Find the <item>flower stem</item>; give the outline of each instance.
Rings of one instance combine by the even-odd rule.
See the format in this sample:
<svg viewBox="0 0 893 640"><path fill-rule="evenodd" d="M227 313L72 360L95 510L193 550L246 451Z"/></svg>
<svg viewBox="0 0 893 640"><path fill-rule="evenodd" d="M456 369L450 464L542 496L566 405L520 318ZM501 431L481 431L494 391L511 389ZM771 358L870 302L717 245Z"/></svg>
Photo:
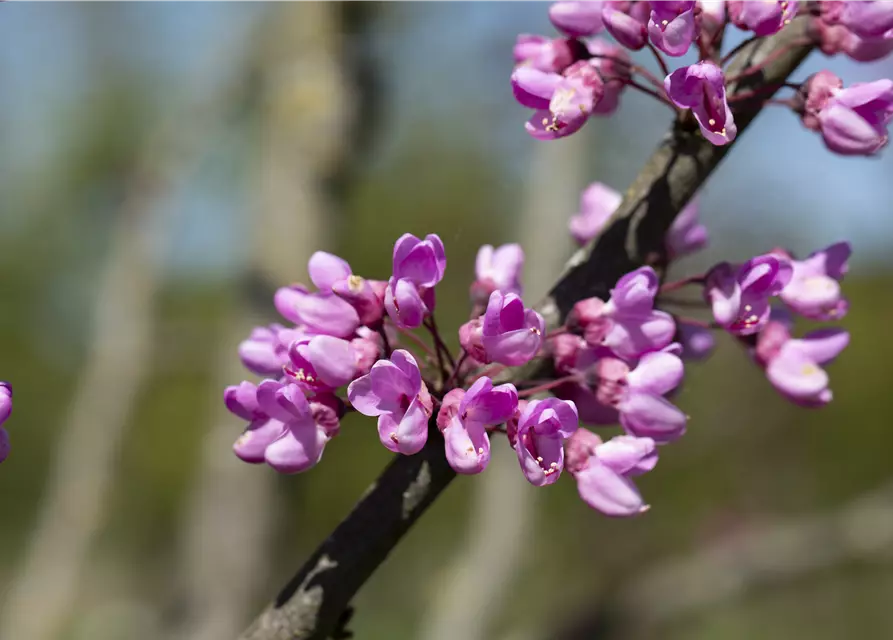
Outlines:
<svg viewBox="0 0 893 640"><path fill-rule="evenodd" d="M444 353L443 354L449 363L451 367L455 368L455 361L452 355L440 336L434 315L428 316L426 325L434 340L436 348Z"/></svg>
<svg viewBox="0 0 893 640"><path fill-rule="evenodd" d="M392 351L391 345L384 327L384 323L378 328L378 332L382 339L383 347L385 358L390 358Z"/></svg>
<svg viewBox="0 0 893 640"><path fill-rule="evenodd" d="M627 85L651 96L670 107L675 112L677 111L676 107L662 94L655 90L640 84L632 79L621 79Z"/></svg>
<svg viewBox="0 0 893 640"><path fill-rule="evenodd" d="M434 358L435 354L433 350L418 336L413 333L408 329L397 327L401 334L409 338L429 356L429 357Z"/></svg>
<svg viewBox="0 0 893 640"><path fill-rule="evenodd" d="M722 67L729 63L734 56L745 47L764 36L755 35L743 41L736 46L724 56L722 58L719 66Z"/></svg>
<svg viewBox="0 0 893 640"><path fill-rule="evenodd" d="M459 372L468 355L467 351L463 348L454 367L450 376L445 383L445 389L455 383L457 387L461 385L458 384L460 379Z"/></svg>
<svg viewBox="0 0 893 640"><path fill-rule="evenodd" d="M518 397L521 398L552 389L565 383L574 381L575 382L580 380L579 373L556 379L543 384L528 388L518 392Z"/></svg>
<svg viewBox="0 0 893 640"><path fill-rule="evenodd" d="M716 329L719 327L714 323L704 321L694 318L686 316L676 316L676 320L680 322L705 329Z"/></svg>
<svg viewBox="0 0 893 640"><path fill-rule="evenodd" d="M658 49L649 41L647 45L653 54L657 61L665 77L670 75L669 69L664 58Z"/></svg>
<svg viewBox="0 0 893 640"><path fill-rule="evenodd" d="M689 285L703 285L705 281L705 275L697 275L688 277L661 285L660 290L661 294L678 290Z"/></svg>

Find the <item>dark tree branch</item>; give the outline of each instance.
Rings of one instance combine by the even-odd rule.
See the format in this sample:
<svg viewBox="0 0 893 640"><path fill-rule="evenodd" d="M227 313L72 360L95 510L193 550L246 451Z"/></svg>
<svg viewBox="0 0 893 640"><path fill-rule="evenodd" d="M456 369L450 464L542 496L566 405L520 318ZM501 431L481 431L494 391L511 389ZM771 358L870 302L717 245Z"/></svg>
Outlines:
<svg viewBox="0 0 893 640"><path fill-rule="evenodd" d="M356 593L412 525L455 477L443 454L443 439L432 422L427 446L417 456L397 456L344 521L328 537L272 603L239 640L327 640L339 624L340 617ZM621 275L645 263L661 268L666 262L663 237L679 211L683 208L733 145L715 147L701 136L692 120L675 124L626 193L623 202L602 234L573 256L549 295L538 307L551 330L558 326L577 300L592 296L605 297ZM804 39L805 21L800 18L782 32L744 47L728 69L730 76L774 56L759 72L740 81L740 88L783 83L812 50L810 45L791 46L792 42ZM735 116L739 137L762 108L762 100L743 100L736 104ZM516 380L533 379L539 364L512 370L506 378Z"/></svg>

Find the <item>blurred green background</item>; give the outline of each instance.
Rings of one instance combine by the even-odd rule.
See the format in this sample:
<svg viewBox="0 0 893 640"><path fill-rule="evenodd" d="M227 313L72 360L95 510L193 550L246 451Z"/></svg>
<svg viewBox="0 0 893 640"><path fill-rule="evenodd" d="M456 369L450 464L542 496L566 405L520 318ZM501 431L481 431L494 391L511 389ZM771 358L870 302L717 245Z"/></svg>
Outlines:
<svg viewBox="0 0 893 640"><path fill-rule="evenodd" d="M565 227L584 185L596 179L624 189L669 123L670 113L643 96L627 94L616 117L594 122L570 139L543 146L524 134L525 111L513 102L508 84L512 43L519 32L551 33L544 3L56 4L0 5L0 376L14 384L13 452L0 469L0 639L5 640L136 640L233 638L347 512L389 459L368 419L349 419L314 471L290 478L237 462L229 450L242 425L219 406L223 386L251 376L240 369L235 347L253 324L276 321L270 287L306 279L306 260L316 248L339 253L363 276L387 278L393 241L403 232L441 234L450 268L438 295L438 324L454 328L466 318L474 255L481 244L521 241L529 253L525 276L529 302L543 293L572 247ZM690 274L721 258L737 260L780 244L802 254L843 238L853 241L855 256L846 283L852 344L831 369L835 401L822 411L798 409L780 398L735 344L723 340L711 361L689 367L679 402L691 416L688 435L663 451L659 467L638 482L653 510L634 520L612 521L585 507L569 479L542 490L527 485L506 447L483 476L457 479L359 594L350 628L359 639L580 640L591 638L893 638L893 475L893 342L890 338L893 230L893 160L835 158L789 113L775 107L763 114L705 188L700 209L713 237L710 250L674 268ZM893 61L860 65L813 55L795 78L828 66L850 82L891 76Z"/></svg>

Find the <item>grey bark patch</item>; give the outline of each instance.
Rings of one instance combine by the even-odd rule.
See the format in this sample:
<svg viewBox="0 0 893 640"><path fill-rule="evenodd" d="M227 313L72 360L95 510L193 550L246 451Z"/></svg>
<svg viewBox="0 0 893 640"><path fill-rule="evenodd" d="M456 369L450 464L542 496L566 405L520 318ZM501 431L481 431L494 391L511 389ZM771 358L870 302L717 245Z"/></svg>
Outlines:
<svg viewBox="0 0 893 640"><path fill-rule="evenodd" d="M428 461L424 461L419 470L417 477L410 484L403 493L403 504L402 513L403 519L408 519L427 494L431 483L431 474Z"/></svg>

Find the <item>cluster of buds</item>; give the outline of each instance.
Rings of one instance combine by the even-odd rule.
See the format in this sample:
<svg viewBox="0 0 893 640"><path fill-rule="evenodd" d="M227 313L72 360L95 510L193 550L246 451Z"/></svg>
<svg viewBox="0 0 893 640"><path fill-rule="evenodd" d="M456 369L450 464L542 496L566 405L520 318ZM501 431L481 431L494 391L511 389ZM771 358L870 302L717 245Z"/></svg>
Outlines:
<svg viewBox="0 0 893 640"><path fill-rule="evenodd" d="M823 322L840 320L848 309L840 287L851 249L840 242L800 260L780 248L740 264L720 263L703 274L667 284L647 265L620 277L607 300L591 298L577 302L562 326L547 332L543 317L522 300L523 250L516 244L480 247L470 291L471 315L458 331L460 354L450 352L435 322L436 288L446 274L446 249L437 234L421 239L407 233L394 243L392 272L388 280L367 280L353 273L347 261L320 251L310 258L309 274L316 290L298 284L276 291L274 304L287 323L256 328L238 349L246 368L269 379L227 388L224 395L229 410L249 423L233 449L245 462L266 463L284 474L304 471L318 463L348 410L376 418L380 443L400 455L417 455L433 436L443 443L445 459L458 474L477 474L487 469L493 437L500 436L516 453L523 476L536 487L555 483L563 473L572 477L584 502L609 516L633 516L649 509L632 479L655 468L660 448L684 436L689 418L671 400L683 381L685 361L709 357L718 331L733 335L781 395L802 406L820 407L832 399L824 366L844 350L850 336L838 327L825 327L795 339L792 314ZM613 113L626 86L643 90L683 114L689 111L706 139L719 146L735 139L734 101L755 96L728 92L739 78L759 72L760 66L744 69L733 80L725 77L719 48L728 22L761 38L776 33L800 15L817 23L810 30L817 43L845 31L866 46L889 40L889 10L878 2L844 3L752 2L604 2L555 2L548 14L562 37L520 36L514 49L513 93L520 104L535 110L526 130L537 139L555 139L577 132L591 116ZM893 102L889 80L844 89L837 79L824 72L811 78L788 103L838 153L871 154L884 145ZM580 211L570 219L570 232L581 246L598 235L621 203L620 194L596 182L582 193ZM709 239L694 200L679 214L665 237L664 254L670 261L702 249ZM684 287L698 287L710 322L667 312L675 302L668 294ZM667 76L661 81L631 62L626 50L647 48L652 48ZM682 56L695 44L701 60L671 72L662 56ZM544 380L525 380L504 370L536 361L528 371L550 372ZM580 422L595 428L619 425L624 433L605 440ZM606 30L618 44L590 37Z"/></svg>
<svg viewBox="0 0 893 640"><path fill-rule="evenodd" d="M629 478L655 466L657 445L674 439L684 431L685 416L663 399L681 380L680 346L672 342L677 328L671 315L652 309L658 279L653 272L640 270L621 278L610 301L600 310L603 330L601 363L545 382L499 383L493 379L506 368L550 357L544 317L523 303L520 277L525 257L519 245L481 246L476 261L476 278L470 287L471 319L458 330L462 351L454 357L440 335L435 319L435 289L446 271L446 253L438 235L421 238L406 234L394 244L392 276L386 281L367 280L353 274L348 262L322 251L311 256L308 273L317 290L298 285L282 288L274 295L274 304L287 323L255 328L238 349L245 368L268 378L257 384L246 381L226 389L223 398L230 411L249 423L234 445L235 455L249 463L265 463L283 473L303 472L318 463L348 410L376 418L379 440L388 450L405 455L417 454L438 430L442 436L446 460L458 474L477 474L489 465L491 437L498 434L515 450L523 476L536 487L555 483L566 467L576 479L584 500L609 515L633 515L647 508ZM617 387L611 401L628 433L605 442L579 426L581 412L572 398L531 396L592 381L596 369ZM569 335L564 329L553 339L559 341ZM430 334L427 342L416 331L421 329ZM634 370L624 363L638 360Z"/></svg>
<svg viewBox="0 0 893 640"><path fill-rule="evenodd" d="M670 106L683 120L689 113L706 139L716 146L731 143L737 134L733 107L738 100L770 99L772 93L790 84L767 86L758 92L734 90L740 81L761 72L764 64L754 64L728 78L724 68L732 56L722 56L720 49L726 26L730 24L759 38L780 32L796 18L808 21L809 38L828 55L841 53L860 61L878 60L893 51L893 3L888 1L802 2L791 0L748 2L739 0L605 1L559 1L550 7L549 18L562 35L555 38L525 34L519 35L514 49L515 67L511 79L514 96L521 105L536 110L525 126L529 134L540 140L554 140L577 132L592 115L609 115L617 109L620 93L627 87L637 89ZM887 79L847 87L828 71L803 82L794 98L770 102L790 106L810 129L820 132L829 150L846 155L872 155L887 143L887 128L893 116L893 82ZM637 51L647 46L654 53L665 76L662 81L630 60L627 50ZM665 57L683 56L693 47L698 47L699 61L671 71ZM611 34L616 44L596 36L604 32Z"/></svg>
<svg viewBox="0 0 893 640"><path fill-rule="evenodd" d="M713 332L721 331L735 336L765 373L771 384L785 397L803 406L822 406L832 399L827 374L819 367L833 360L849 342L848 332L832 327L818 329L797 340L791 337L793 314L817 322L840 321L849 309L839 283L846 272L851 251L850 243L838 242L799 260L786 250L776 249L737 265L722 261L703 274L663 285L659 291L665 294L683 287L701 287L701 297L713 316L712 323L674 315L681 357L686 360L703 360L714 348ZM590 394L579 388L563 390L582 407L587 406L595 415L607 415L604 398L615 397L612 381L618 371L627 372L621 365L600 363L598 356L605 345L612 346L605 319L618 304L590 298L577 304L568 321L569 334L556 336L551 347L558 370L602 367L613 372L607 383L604 374ZM593 183L582 193L579 212L571 218L568 228L581 246L600 233L621 200L619 194L603 183ZM700 222L697 198L681 211L665 237L665 252L671 259L687 255L705 247L709 237L705 226ZM658 316L652 316L645 329L635 334L639 339L660 336L661 340L640 345L655 350L662 348L666 332ZM648 268L638 270L649 278L648 296L658 293L656 280ZM641 357L643 353L627 352L621 347L611 347L620 358ZM661 300L672 305L672 299L665 297Z"/></svg>

